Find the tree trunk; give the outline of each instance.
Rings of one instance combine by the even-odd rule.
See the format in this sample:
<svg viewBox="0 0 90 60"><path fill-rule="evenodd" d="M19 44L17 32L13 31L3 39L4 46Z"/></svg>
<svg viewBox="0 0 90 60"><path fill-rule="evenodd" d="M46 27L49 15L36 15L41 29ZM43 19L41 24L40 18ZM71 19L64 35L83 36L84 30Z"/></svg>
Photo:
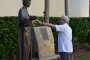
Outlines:
<svg viewBox="0 0 90 60"><path fill-rule="evenodd" d="M65 0L65 15L69 16L68 4L68 0Z"/></svg>
<svg viewBox="0 0 90 60"><path fill-rule="evenodd" d="M45 8L44 15L44 19L46 23L49 23L49 0L45 0Z"/></svg>
<svg viewBox="0 0 90 60"><path fill-rule="evenodd" d="M89 42L89 46L90 44L90 0L89 1L89 32L88 37L89 39L88 38Z"/></svg>

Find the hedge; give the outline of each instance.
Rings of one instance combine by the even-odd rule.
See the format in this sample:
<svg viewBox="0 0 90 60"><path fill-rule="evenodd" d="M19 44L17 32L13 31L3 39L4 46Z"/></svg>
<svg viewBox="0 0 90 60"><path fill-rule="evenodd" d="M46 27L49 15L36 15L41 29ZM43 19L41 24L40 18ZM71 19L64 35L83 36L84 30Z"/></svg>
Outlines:
<svg viewBox="0 0 90 60"><path fill-rule="evenodd" d="M8 60L6 59L12 56L16 53L17 43L17 21L16 23L17 17L0 17L0 60Z"/></svg>
<svg viewBox="0 0 90 60"><path fill-rule="evenodd" d="M14 56L16 54L17 50L17 44L18 38L17 37L18 35L17 30L18 32L17 25L17 17L0 17L0 60L6 60L10 57ZM73 31L73 43L75 47L77 47L77 43L83 43L87 41L88 31L89 30L88 25L89 27L88 21L88 17L83 17L79 18L70 18L71 20L70 21L70 25ZM60 19L59 17L50 17L50 23L57 24L58 24L58 23ZM54 30L52 30L53 32L54 37L56 46L57 49L57 35L58 35L56 31ZM39 17L41 18L39 19L43 21L45 19L43 17Z"/></svg>

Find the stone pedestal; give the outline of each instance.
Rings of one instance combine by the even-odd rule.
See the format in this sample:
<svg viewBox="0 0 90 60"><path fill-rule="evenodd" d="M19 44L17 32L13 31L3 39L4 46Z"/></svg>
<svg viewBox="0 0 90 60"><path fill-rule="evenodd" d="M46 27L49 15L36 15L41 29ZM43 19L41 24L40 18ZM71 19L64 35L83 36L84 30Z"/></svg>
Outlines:
<svg viewBox="0 0 90 60"><path fill-rule="evenodd" d="M51 29L52 28L46 27L34 27L34 30L32 27L31 30L32 30L33 29L35 34L35 37L32 37L34 38L30 37L32 38L32 42L35 42L33 43L32 43L32 47L33 47L35 48L31 51L34 51L34 53L38 53L38 55L39 59L44 58L51 56L54 56L55 54L54 41L53 35ZM33 34L32 31L31 32L31 35ZM35 40L36 38L36 42Z"/></svg>
<svg viewBox="0 0 90 60"><path fill-rule="evenodd" d="M32 45L32 60L55 60L53 59L58 60L58 57L60 56L55 55L55 50L54 46L55 48L54 43L54 38L52 33L51 28L47 27L25 27L25 28L30 34L28 38L30 38L31 41L30 41ZM15 57L15 60L18 60L19 58L19 57L17 54Z"/></svg>
<svg viewBox="0 0 90 60"><path fill-rule="evenodd" d="M54 56L44 57L46 58L35 59L31 59L34 60L60 60L60 56L59 55L55 55Z"/></svg>

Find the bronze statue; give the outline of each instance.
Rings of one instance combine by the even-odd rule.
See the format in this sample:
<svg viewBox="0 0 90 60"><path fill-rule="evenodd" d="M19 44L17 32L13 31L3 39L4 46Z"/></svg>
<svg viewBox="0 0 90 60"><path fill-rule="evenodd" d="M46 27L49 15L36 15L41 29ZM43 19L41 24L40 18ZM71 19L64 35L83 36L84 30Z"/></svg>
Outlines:
<svg viewBox="0 0 90 60"><path fill-rule="evenodd" d="M18 30L19 28L18 32L19 31L18 35L19 39L18 40L19 44L18 42L19 48L18 47L19 51L19 60L32 60L32 47L30 35L30 32L26 31L28 30L24 28L27 27L32 27L33 26L31 21L29 17L29 15L27 9L30 5L31 4L31 0L23 0L23 7L19 10L18 17Z"/></svg>

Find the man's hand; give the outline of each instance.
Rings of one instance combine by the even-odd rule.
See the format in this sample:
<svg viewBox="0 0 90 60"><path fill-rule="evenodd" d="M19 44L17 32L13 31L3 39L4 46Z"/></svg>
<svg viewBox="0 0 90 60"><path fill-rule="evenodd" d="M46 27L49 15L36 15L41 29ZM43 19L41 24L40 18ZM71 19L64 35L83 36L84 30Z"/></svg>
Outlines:
<svg viewBox="0 0 90 60"><path fill-rule="evenodd" d="M44 26L46 26L50 27L54 29L56 29L56 26L54 24L42 22L37 19L36 21L40 24Z"/></svg>

